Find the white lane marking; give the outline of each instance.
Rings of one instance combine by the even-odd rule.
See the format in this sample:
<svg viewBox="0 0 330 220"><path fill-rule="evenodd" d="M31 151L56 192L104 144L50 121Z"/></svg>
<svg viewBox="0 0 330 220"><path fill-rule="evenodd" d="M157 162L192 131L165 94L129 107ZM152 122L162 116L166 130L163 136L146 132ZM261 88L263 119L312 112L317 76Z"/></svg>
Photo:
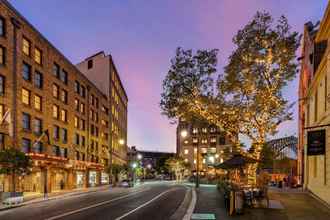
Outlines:
<svg viewBox="0 0 330 220"><path fill-rule="evenodd" d="M192 215L195 208L196 202L197 202L197 198L195 188L194 186L192 189L192 199L185 215L183 218L183 220L190 220Z"/></svg>
<svg viewBox="0 0 330 220"><path fill-rule="evenodd" d="M172 189L168 190L160 194L147 202L143 204L132 210L121 216L116 218L115 220L120 220L124 218L138 210L146 206L159 198L165 194L171 191L175 190L176 189Z"/></svg>
<svg viewBox="0 0 330 220"><path fill-rule="evenodd" d="M87 210L93 208L107 204L118 200L126 198L139 193L146 191L148 191L150 188L142 190L141 190L122 196L109 200L105 201L95 204L85 207L75 210L58 215L48 218L44 219L47 220L53 220L68 216L74 214Z"/></svg>

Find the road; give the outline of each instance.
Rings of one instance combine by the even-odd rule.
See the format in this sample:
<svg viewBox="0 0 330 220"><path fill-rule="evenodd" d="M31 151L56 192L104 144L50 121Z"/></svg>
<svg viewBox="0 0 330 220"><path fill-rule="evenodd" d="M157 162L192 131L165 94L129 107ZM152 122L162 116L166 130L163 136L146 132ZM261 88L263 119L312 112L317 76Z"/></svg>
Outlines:
<svg viewBox="0 0 330 220"><path fill-rule="evenodd" d="M54 200L28 205L13 209L6 210L0 212L0 220L49 220L78 220L82 219L91 220L105 219L114 220L136 220L140 219L147 220L169 219L173 215L184 199L187 188L183 186L166 183L149 183L142 186L135 188L115 190L109 190L96 192Z"/></svg>

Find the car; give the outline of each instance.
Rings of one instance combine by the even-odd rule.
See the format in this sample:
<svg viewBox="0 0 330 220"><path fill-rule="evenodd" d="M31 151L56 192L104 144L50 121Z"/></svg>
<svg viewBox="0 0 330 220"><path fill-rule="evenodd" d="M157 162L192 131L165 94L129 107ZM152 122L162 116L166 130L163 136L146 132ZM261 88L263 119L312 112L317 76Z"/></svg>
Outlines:
<svg viewBox="0 0 330 220"><path fill-rule="evenodd" d="M129 181L130 180L122 180L119 185L121 187L129 187L130 186Z"/></svg>

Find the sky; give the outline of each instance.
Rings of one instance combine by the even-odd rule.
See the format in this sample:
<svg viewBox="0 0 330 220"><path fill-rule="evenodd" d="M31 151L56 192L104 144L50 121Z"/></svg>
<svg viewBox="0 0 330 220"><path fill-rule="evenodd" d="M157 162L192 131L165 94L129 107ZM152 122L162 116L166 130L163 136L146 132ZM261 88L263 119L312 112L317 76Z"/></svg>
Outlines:
<svg viewBox="0 0 330 220"><path fill-rule="evenodd" d="M148 0L58 0L54 1L36 0L8 0L25 17L57 48L74 64L78 63L85 58L102 50L107 54L111 53L129 98L128 113L128 146L136 145L137 149L174 152L176 147L175 125L171 125L169 120L161 114L159 106L162 82L170 66L170 60L174 55L175 49L180 46L186 49L219 49L219 74L227 62L227 58L234 48L232 38L253 16L258 11L268 11L276 18L284 14L294 30L302 33L304 23L311 21L315 22L321 19L327 4L327 0L164 0L154 1ZM277 137L295 134L297 133L297 106L295 106L295 120L281 124ZM284 91L284 95L292 102L297 100L298 82L296 78Z"/></svg>

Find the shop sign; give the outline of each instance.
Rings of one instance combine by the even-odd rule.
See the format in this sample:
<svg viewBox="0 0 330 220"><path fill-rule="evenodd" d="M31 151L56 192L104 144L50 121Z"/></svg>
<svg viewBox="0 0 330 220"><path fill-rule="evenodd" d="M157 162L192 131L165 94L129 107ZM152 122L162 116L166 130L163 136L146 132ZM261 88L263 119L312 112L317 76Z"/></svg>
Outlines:
<svg viewBox="0 0 330 220"><path fill-rule="evenodd" d="M326 138L326 131L324 129L320 130L308 131L307 136L307 155L323 155L325 154Z"/></svg>

